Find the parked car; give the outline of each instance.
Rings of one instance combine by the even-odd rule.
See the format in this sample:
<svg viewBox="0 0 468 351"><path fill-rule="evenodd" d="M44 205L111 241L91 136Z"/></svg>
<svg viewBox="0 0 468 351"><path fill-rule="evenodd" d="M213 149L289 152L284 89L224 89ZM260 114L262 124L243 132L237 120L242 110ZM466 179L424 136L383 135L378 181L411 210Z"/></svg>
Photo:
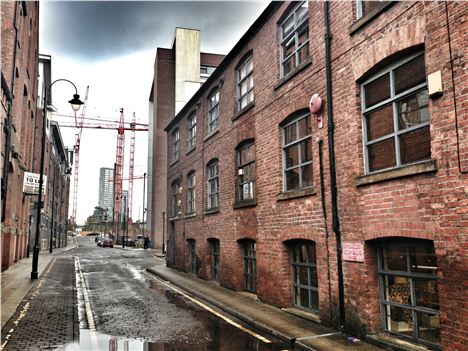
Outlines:
<svg viewBox="0 0 468 351"><path fill-rule="evenodd" d="M103 240L101 244L101 247L106 247L113 248L113 240L108 238L107 238Z"/></svg>
<svg viewBox="0 0 468 351"><path fill-rule="evenodd" d="M88 233L87 236L89 237L96 236L100 236L100 234L96 232L90 232L92 233Z"/></svg>

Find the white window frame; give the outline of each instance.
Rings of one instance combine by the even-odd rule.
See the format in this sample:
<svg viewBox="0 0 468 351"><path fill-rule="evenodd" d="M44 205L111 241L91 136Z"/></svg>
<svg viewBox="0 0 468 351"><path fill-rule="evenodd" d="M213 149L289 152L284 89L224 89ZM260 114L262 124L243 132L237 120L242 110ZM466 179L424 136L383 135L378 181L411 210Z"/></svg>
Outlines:
<svg viewBox="0 0 468 351"><path fill-rule="evenodd" d="M212 133L213 132L219 128L219 89L217 89L209 96L208 101L208 134Z"/></svg>
<svg viewBox="0 0 468 351"><path fill-rule="evenodd" d="M239 67L236 72L237 88L237 110L239 111L246 107L254 101L254 95L253 91L254 87L253 72L253 57L251 53L242 63ZM241 87L244 82L247 82L247 90L243 95L241 92ZM241 102L244 97L248 98L247 99L247 103L242 108ZM243 78L241 75L242 70L245 66L246 72ZM250 86L250 82L252 83Z"/></svg>
<svg viewBox="0 0 468 351"><path fill-rule="evenodd" d="M195 213L195 197L196 199L195 183L196 179L194 170L188 174L187 179L187 214L191 214Z"/></svg>
<svg viewBox="0 0 468 351"><path fill-rule="evenodd" d="M177 161L179 159L180 143L180 133L179 128L177 128L173 131L172 136L172 153L173 161Z"/></svg>
<svg viewBox="0 0 468 351"><path fill-rule="evenodd" d="M254 141L244 142L241 146L237 148L237 189L238 192L237 197L238 202L253 200L255 197L255 174L251 175L253 177L246 182L243 177L245 176L242 172L243 169L252 165L255 165L255 155L256 154L252 155L252 148L255 144ZM245 149L248 151L249 159L241 163L241 152ZM243 193L244 195L243 188L245 184L249 184L249 192L251 196L244 198Z"/></svg>
<svg viewBox="0 0 468 351"><path fill-rule="evenodd" d="M299 52L305 45L309 45L310 37L303 43L298 47L299 38L298 34L305 26L307 31L309 26L309 19L308 15L300 22L298 22L298 17L297 13L304 3L308 4L308 1L303 1L293 8L281 23L279 27L280 27L280 76L283 77L292 72L300 65L299 60ZM294 29L288 35L284 36L283 31L283 27L286 22L291 18L292 15L294 18ZM295 43L295 48L294 52L285 58L284 55L284 45L293 39ZM284 71L284 63L294 54L294 68L291 69L291 71L285 74ZM310 50L308 56L310 59Z"/></svg>
<svg viewBox="0 0 468 351"><path fill-rule="evenodd" d="M211 210L219 208L219 176L218 161L213 161L207 165L207 210ZM210 188L213 183L215 189L213 192Z"/></svg>
<svg viewBox="0 0 468 351"><path fill-rule="evenodd" d="M189 115L188 122L188 146L189 150L195 148L196 144L196 126L197 120L196 113L194 112Z"/></svg>

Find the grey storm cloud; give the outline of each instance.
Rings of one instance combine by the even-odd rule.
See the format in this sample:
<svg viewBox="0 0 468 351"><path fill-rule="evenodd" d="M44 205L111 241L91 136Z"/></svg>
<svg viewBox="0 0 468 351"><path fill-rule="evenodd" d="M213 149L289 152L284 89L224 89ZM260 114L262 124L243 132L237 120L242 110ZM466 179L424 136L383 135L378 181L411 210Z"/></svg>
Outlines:
<svg viewBox="0 0 468 351"><path fill-rule="evenodd" d="M116 1L63 1L59 2L41 2L42 21L41 26L41 53L59 52L63 55L81 59L87 61L103 60L137 51L149 50L158 47L170 47L175 26L200 29L202 36L202 50L208 52L226 53L255 20L268 3L263 2L229 2L225 1L195 2L164 2L136 1L132 2Z"/></svg>

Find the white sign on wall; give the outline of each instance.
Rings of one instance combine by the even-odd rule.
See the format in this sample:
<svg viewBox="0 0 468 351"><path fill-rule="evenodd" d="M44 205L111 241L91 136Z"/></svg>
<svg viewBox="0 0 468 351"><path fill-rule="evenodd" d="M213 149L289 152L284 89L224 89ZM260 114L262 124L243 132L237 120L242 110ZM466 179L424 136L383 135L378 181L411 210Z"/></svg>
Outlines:
<svg viewBox="0 0 468 351"><path fill-rule="evenodd" d="M37 195L39 194L39 183L40 175L35 173L25 172L24 174L23 189L24 194ZM42 194L45 195L46 189L47 177L45 174L43 177L42 192Z"/></svg>

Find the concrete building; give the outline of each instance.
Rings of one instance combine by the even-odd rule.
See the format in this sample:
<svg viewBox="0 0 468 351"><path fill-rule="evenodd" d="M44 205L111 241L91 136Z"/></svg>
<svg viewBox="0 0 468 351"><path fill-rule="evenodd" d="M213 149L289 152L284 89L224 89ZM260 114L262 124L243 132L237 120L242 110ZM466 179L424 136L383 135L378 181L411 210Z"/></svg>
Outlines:
<svg viewBox="0 0 468 351"><path fill-rule="evenodd" d="M466 58L466 5L461 2L355 2L272 2L218 66L216 70L167 125L167 201L168 265L231 289L256 295L260 300L321 323L343 328L348 332L392 349L467 350L466 318L468 311L466 302L468 219L468 144ZM196 132L192 129L194 118L197 122Z"/></svg>
<svg viewBox="0 0 468 351"><path fill-rule="evenodd" d="M220 55L204 53L200 52L200 31L191 29L176 28L171 49L157 47L154 68L154 77L149 100L148 175L146 223L154 247L161 248L163 239L163 216L165 216L167 159L165 127L169 122L199 88L200 86L214 70L224 56Z"/></svg>
<svg viewBox="0 0 468 351"><path fill-rule="evenodd" d="M39 2L14 1L1 3L1 83L2 99L0 111L1 135L1 150L0 161L1 183L1 263L2 271L7 269L17 261L26 256L27 252L29 225L29 209L32 202L31 196L23 194L23 181L25 172L31 172L33 163L34 131L35 121L38 117L36 108L37 100L39 9Z"/></svg>
<svg viewBox="0 0 468 351"><path fill-rule="evenodd" d="M114 183L113 179L114 179L114 168L108 168L102 167L100 168L99 185L99 198L98 202L100 207L106 209L108 214L107 218L108 221L112 221L113 201Z"/></svg>

